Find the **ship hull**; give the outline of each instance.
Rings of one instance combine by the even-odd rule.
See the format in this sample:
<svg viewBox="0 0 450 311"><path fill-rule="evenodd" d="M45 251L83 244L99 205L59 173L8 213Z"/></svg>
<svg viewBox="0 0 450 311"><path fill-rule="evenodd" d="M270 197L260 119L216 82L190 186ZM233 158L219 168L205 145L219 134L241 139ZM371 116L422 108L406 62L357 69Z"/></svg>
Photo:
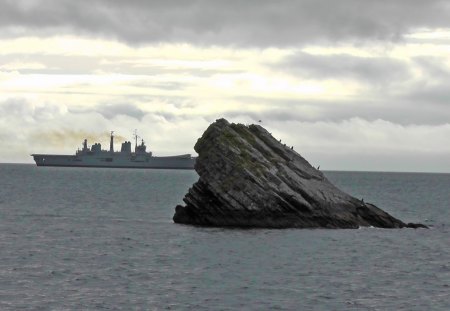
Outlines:
<svg viewBox="0 0 450 311"><path fill-rule="evenodd" d="M32 154L37 166L75 167L87 167L110 168L125 168L148 169L194 169L195 158L188 156L179 156L159 157L149 156L143 157L121 156L102 156L88 155L80 157L77 156L67 155Z"/></svg>

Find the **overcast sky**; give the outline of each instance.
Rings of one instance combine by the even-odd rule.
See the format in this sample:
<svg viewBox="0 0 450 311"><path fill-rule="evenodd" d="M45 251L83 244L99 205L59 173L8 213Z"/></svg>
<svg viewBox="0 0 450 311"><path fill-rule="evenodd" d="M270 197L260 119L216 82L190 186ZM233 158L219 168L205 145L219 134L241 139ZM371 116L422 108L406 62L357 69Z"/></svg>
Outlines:
<svg viewBox="0 0 450 311"><path fill-rule="evenodd" d="M0 6L0 161L32 163L31 153L56 153L73 154L85 137L91 145L98 141L108 146L108 131L115 130L118 142L131 139L136 128L155 155L194 153L193 146L209 124L219 117L226 117L230 122L255 123L259 122L278 138L291 145L311 163L324 169L345 170L418 171L450 172L450 2L434 0L297 0L293 1L235 0L134 1L104 0L77 1L69 0L2 0Z"/></svg>

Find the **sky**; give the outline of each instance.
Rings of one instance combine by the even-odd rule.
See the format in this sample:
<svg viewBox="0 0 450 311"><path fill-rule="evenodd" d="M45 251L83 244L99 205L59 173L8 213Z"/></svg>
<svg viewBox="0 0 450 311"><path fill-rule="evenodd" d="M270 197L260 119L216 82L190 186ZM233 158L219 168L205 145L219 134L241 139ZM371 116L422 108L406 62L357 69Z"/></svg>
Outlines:
<svg viewBox="0 0 450 311"><path fill-rule="evenodd" d="M450 172L450 2L435 0L304 0L278 1L256 0L186 0L180 1L154 0L96 0L84 1L62 0L1 0L0 8L0 163L32 163L31 153L73 154L86 137L89 145L100 141L107 150L110 131L115 131L117 150L121 141L131 140L135 128L155 155L194 153L193 146L210 123L219 118L246 124L259 123L288 145L292 146L313 165L325 170L351 170L415 172Z"/></svg>

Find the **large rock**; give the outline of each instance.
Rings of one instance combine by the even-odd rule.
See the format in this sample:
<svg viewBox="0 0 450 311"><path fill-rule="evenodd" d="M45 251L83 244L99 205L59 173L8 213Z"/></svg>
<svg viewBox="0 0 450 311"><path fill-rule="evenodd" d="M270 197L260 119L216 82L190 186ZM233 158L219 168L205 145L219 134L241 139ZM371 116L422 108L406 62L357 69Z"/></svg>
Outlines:
<svg viewBox="0 0 450 311"><path fill-rule="evenodd" d="M348 195L329 182L322 172L312 166L292 148L281 143L262 127L258 125L231 124L224 119L219 119L209 127L195 145L195 149L199 155L195 168L200 177L184 197L185 206L177 206L173 221L179 223L206 226L257 227L274 228L357 228L361 226L370 226L386 228L397 228L418 226L415 224L406 224L373 205Z"/></svg>

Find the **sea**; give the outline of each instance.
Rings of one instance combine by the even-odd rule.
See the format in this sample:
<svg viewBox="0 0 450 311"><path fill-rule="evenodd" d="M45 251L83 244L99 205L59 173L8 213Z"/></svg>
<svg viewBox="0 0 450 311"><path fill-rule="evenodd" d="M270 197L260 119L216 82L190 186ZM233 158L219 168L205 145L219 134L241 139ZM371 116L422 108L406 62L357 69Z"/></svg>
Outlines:
<svg viewBox="0 0 450 311"><path fill-rule="evenodd" d="M450 174L325 171L326 176L341 189L367 202L371 202L405 222L425 223L431 229L387 229L367 228L342 230L330 229L237 229L197 227L172 223L174 208L198 177L194 171L39 167L28 164L0 164L0 310L421 310L450 310Z"/></svg>

